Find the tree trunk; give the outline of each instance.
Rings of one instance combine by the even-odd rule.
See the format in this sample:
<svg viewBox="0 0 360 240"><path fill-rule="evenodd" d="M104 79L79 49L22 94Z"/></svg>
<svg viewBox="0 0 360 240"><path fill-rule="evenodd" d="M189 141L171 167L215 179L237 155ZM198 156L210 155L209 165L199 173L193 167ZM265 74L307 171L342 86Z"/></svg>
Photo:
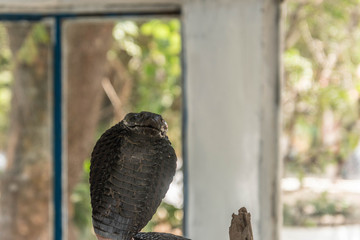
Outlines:
<svg viewBox="0 0 360 240"><path fill-rule="evenodd" d="M70 198L72 191L81 178L83 171L83 164L84 160L90 157L91 150L95 141L95 137L103 98L104 100L104 92L101 83L108 69L107 57L107 53L111 46L113 38L112 37L113 23L109 22L68 22L65 26L64 30L65 42L66 76L67 122L67 126L68 170L67 174L68 184L69 219L73 218L73 207ZM69 240L76 239L76 232L71 221L69 221Z"/></svg>
<svg viewBox="0 0 360 240"><path fill-rule="evenodd" d="M46 240L50 238L49 224L50 220L51 172L51 113L50 109L51 103L49 93L49 79L48 68L50 52L49 29L43 25L39 25L21 22L6 25L10 40L10 46L13 56L13 74L10 130L8 135L7 154L7 166L5 172L1 175L0 196L0 240ZM32 30L37 27L37 34L41 33L43 38L37 38Z"/></svg>

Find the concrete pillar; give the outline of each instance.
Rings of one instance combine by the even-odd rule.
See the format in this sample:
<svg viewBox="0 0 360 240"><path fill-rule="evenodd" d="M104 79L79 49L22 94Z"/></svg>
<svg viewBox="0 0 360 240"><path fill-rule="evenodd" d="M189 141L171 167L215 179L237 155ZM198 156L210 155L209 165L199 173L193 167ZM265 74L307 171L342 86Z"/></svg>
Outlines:
<svg viewBox="0 0 360 240"><path fill-rule="evenodd" d="M185 93L187 114L185 128L187 139L186 146L188 161L188 176L186 228L189 237L198 240L204 239L211 240L228 239L228 231L232 214L244 205L251 213L255 240L278 240L280 219L279 204L279 170L278 147L279 91L280 72L279 63L279 25L280 7L277 0L195 0L186 2L183 9L185 81Z"/></svg>

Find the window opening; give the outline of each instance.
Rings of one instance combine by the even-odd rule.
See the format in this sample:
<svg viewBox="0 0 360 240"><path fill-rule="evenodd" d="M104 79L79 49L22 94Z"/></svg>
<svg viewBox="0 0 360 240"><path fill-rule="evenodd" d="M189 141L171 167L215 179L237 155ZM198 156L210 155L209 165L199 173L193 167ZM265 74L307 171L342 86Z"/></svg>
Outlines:
<svg viewBox="0 0 360 240"><path fill-rule="evenodd" d="M16 22L0 21L0 28L0 230L0 239L8 239L10 235L12 239L49 239L52 235L52 210L51 206L53 186L52 181L53 176L52 137L52 97L51 93L52 83L52 54L51 23L43 21L26 21Z"/></svg>
<svg viewBox="0 0 360 240"><path fill-rule="evenodd" d="M181 65L180 57L181 47L179 18L171 17L164 18L157 14L152 18L116 18L116 14L100 14L102 17L90 18L86 13L80 21L81 14L30 15L12 14L10 15L1 15L1 19L9 20L13 23L34 25L36 40L41 41L49 50L47 57L42 59L47 62L46 68L38 68L54 79L46 84L36 83L47 90L43 104L47 106L46 117L42 115L49 125L48 132L43 129L42 133L49 138L42 147L48 149L47 162L51 167L46 171L48 178L46 184L50 184L47 193L50 197L54 196L53 202L48 202L50 217L44 227L48 226L50 230L40 233L46 239L53 238L60 240L69 235L69 239L89 239L93 237L89 228L91 221L88 194L87 177L89 166L87 155L74 166L72 161L77 156L84 156L84 148L92 147L100 133L120 119L126 112L146 110L162 114L170 126L168 135L176 150L179 159L178 164L179 170L174 180L176 187L171 187L164 203L145 230L169 231L180 235L183 215L182 206L182 142L181 138L182 112ZM7 156L4 152L5 146L2 141L11 127L7 118L13 110L8 99L12 92L10 86L14 82L12 74L7 65L6 47L11 42L7 39L5 23L0 22L0 41L8 44L1 44L0 89L3 93L0 104L6 103L0 114L0 151L0 171L2 176L8 164ZM76 80L82 73L97 83L88 82L88 90ZM38 54L33 48L34 40L29 40L30 48L23 50L28 58ZM86 130L71 123L74 118L79 118ZM101 33L101 37L93 35L86 29L88 27ZM77 144L73 132L80 133L77 138L83 142ZM81 154L71 147L78 144ZM80 169L80 173L74 174L71 170ZM97 108L97 113L92 112L91 108ZM43 18L50 19L37 24ZM46 34L40 32L41 28L45 29ZM83 113L90 118L81 118ZM73 223L74 227L64 226ZM64 214L66 207L70 212ZM35 85L32 94L37 91ZM149 16L153 14L138 14ZM11 75L8 81L6 75ZM103 60L96 62L96 58ZM90 114L95 117L91 120ZM84 34L80 38L79 33ZM53 228L50 223L54 222ZM90 106L86 101L91 102Z"/></svg>
<svg viewBox="0 0 360 240"><path fill-rule="evenodd" d="M181 50L180 31L180 21L175 18L106 19L88 18L86 19L73 19L65 20L63 24L65 85L64 94L66 101L67 155L67 173L69 201L69 219L68 223L69 239L91 239L95 239L91 231L91 214L88 179L90 162L89 155L96 141L104 131L121 120L127 112L151 111L161 114L169 125L168 135L177 153L179 170L169 191L167 196L150 223L145 227L144 231L162 231L181 234L182 216L182 175L180 170L182 163L181 136L181 111L182 107L180 54Z"/></svg>
<svg viewBox="0 0 360 240"><path fill-rule="evenodd" d="M359 116L359 88L360 84L359 75L359 33L356 4L351 2L341 2L341 9L335 2L307 3L303 4L296 1L289 1L287 5L288 9L284 59L286 80L284 86L282 107L283 111L283 130L282 143L285 167L284 177L282 181L284 225L283 239L309 239L316 235L316 239L358 239L360 234L358 230L360 222L360 200L359 181L360 177L359 138L360 127Z"/></svg>

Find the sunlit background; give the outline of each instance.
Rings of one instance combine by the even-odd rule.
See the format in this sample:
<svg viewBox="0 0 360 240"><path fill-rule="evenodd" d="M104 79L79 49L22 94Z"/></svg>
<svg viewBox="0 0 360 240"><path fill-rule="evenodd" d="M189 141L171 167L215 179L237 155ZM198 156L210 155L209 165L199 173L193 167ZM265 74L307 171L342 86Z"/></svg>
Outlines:
<svg viewBox="0 0 360 240"><path fill-rule="evenodd" d="M283 132L281 140L282 152L284 159L284 169L282 185L283 193L283 217L285 229L284 239L360 239L360 146L359 142L360 128L360 97L360 10L358 1L341 1L337 0L321 1L299 1L289 0L286 5L286 12L284 40L285 50L283 57L285 72L285 79L282 92L282 110Z"/></svg>

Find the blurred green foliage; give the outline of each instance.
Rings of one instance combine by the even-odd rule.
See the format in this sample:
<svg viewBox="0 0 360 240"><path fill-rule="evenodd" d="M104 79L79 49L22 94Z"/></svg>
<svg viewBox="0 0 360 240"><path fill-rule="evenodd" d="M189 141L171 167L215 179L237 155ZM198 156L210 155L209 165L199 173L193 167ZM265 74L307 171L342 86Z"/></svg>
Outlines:
<svg viewBox="0 0 360 240"><path fill-rule="evenodd" d="M12 91L11 86L13 79L13 75L12 71L17 61L21 60L21 63L29 65L36 64L34 61L38 55L38 45L43 44L47 45L50 41L49 36L49 28L43 23L33 24L29 33L25 38L23 43L16 56L12 56L9 41L9 37L6 28L6 23L0 23L0 133L5 133L0 135L0 152L5 149L5 145L7 140L7 134L10 124L10 112Z"/></svg>
<svg viewBox="0 0 360 240"><path fill-rule="evenodd" d="M161 113L165 112L170 108L173 110L179 110L181 102L181 89L180 78L181 70L179 53L181 49L180 32L180 22L176 19L167 21L161 20L153 20L142 23L137 23L130 21L121 22L116 25L114 29L114 37L117 41L117 45L110 52L111 56L115 56L122 60L128 68L133 80L136 82L132 96L131 107L133 111L137 111L146 110Z"/></svg>
<svg viewBox="0 0 360 240"><path fill-rule="evenodd" d="M146 21L121 21L115 24L113 32L114 41L114 45L108 52L108 58L110 62L115 59L125 66L127 75L131 77L132 85L130 99L123 107L126 112L130 112L149 111L161 114L168 123L169 127L168 135L177 153L178 157L181 157L181 67L180 54L181 50L180 21L177 19L154 19ZM78 185L71 196L74 206L75 213L74 222L82 232L81 239L92 239L88 234L91 228L91 212L88 180L90 163L88 159L84 163L84 176L82 181ZM160 224L165 224L172 229L181 229L182 221L182 210L163 202L154 216L144 230L151 231ZM98 136L113 123L113 115L99 123ZM107 101L106 105L112 105Z"/></svg>
<svg viewBox="0 0 360 240"><path fill-rule="evenodd" d="M176 150L178 156L181 158L181 67L180 54L181 50L180 21L176 19L151 19L153 20L129 21L120 21L115 24L113 32L114 45L108 52L109 62L115 59L123 64L127 75L131 77L132 85L129 93L130 99L123 107L126 112L150 111L162 114L170 126L168 134ZM5 24L0 24L0 133L0 152L5 150L5 146L7 139L7 133L10 123L11 87L13 76L12 70L16 61L20 59L21 63L32 67L39 53L37 45L42 44L48 44L50 40L48 30L45 25L40 23L32 26L31 30L16 55L12 56ZM85 160L82 180L77 185L70 197L74 214L73 221L80 231L79 239L95 239L92 233L90 197L88 180L89 176L90 160ZM181 228L182 220L182 210L166 203L162 203L157 214L144 230L151 231L156 225L166 223L172 228ZM109 127L113 122L113 114L99 123L99 134ZM110 103L106 102L104 107L112 107Z"/></svg>
<svg viewBox="0 0 360 240"><path fill-rule="evenodd" d="M360 29L359 25L360 19L359 1L355 0L300 1L290 0L286 2L287 11L285 34L285 51L283 56L285 73L285 79L282 94L283 130L283 140L285 167L285 175L290 176L295 175L302 181L304 177L315 174L327 177L326 171L329 166L336 166L336 172L332 177L336 178L340 176L343 166L359 142L360 124L360 44ZM314 193L309 194L308 199L294 200L294 204L284 204L283 209L284 224L290 226L314 226L330 224L345 224L352 212L351 207L342 200L332 198L325 192L318 196Z"/></svg>
<svg viewBox="0 0 360 240"><path fill-rule="evenodd" d="M91 232L92 227L91 214L90 196L89 187L88 180L89 182L90 164L90 160L88 159L84 161L84 168L82 180L77 185L71 195L71 201L73 205L74 211L73 223L76 225L80 232L79 239L90 240L96 240L96 238Z"/></svg>
<svg viewBox="0 0 360 240"><path fill-rule="evenodd" d="M182 228L183 210L165 202L162 202L159 207L157 212L153 217L146 227L142 230L145 231L153 231L155 227L162 224L165 225L165 228L180 229Z"/></svg>
<svg viewBox="0 0 360 240"><path fill-rule="evenodd" d="M286 174L296 174L300 179L310 173L322 174L328 165L334 165L338 167L338 175L344 163L358 143L360 128L359 118L360 114L359 96L360 74L360 32L359 23L360 17L359 2L354 0L341 1L337 0L319 1L301 1L289 0L287 4L284 59L285 75L284 89L282 98L283 116L283 136L285 148Z"/></svg>
<svg viewBox="0 0 360 240"><path fill-rule="evenodd" d="M6 133L8 129L9 125L9 119L11 96L11 84L12 80L11 65L11 52L9 46L9 41L5 26L2 24L0 24L0 133ZM7 134L0 134L0 152L5 149L5 145L7 138Z"/></svg>
<svg viewBox="0 0 360 240"><path fill-rule="evenodd" d="M340 201L330 197L327 192L323 192L315 197L311 199L307 199L297 200L295 204L291 205L287 204L284 204L283 209L283 221L285 226L300 226L313 227L321 225L329 225L342 224L346 223L346 218L350 215L353 210L351 206L345 201ZM339 223L339 215L341 218ZM338 217L336 220L336 216Z"/></svg>
<svg viewBox="0 0 360 240"><path fill-rule="evenodd" d="M33 25L31 30L29 34L25 39L20 49L17 53L17 58L20 59L23 64L31 65L36 64L35 60L36 60L39 54L39 50L38 46L42 44L46 45L50 43L49 29L47 29L46 25L41 23L38 23Z"/></svg>
<svg viewBox="0 0 360 240"><path fill-rule="evenodd" d="M114 28L113 33L115 41L114 47L108 51L109 62L116 57L126 68L128 74L133 82L130 96L130 100L123 108L128 112L150 111L161 114L170 126L168 134L176 150L177 154L181 154L181 67L181 62L180 58L181 46L180 23L178 19L154 19L147 21L122 21L117 23Z"/></svg>

